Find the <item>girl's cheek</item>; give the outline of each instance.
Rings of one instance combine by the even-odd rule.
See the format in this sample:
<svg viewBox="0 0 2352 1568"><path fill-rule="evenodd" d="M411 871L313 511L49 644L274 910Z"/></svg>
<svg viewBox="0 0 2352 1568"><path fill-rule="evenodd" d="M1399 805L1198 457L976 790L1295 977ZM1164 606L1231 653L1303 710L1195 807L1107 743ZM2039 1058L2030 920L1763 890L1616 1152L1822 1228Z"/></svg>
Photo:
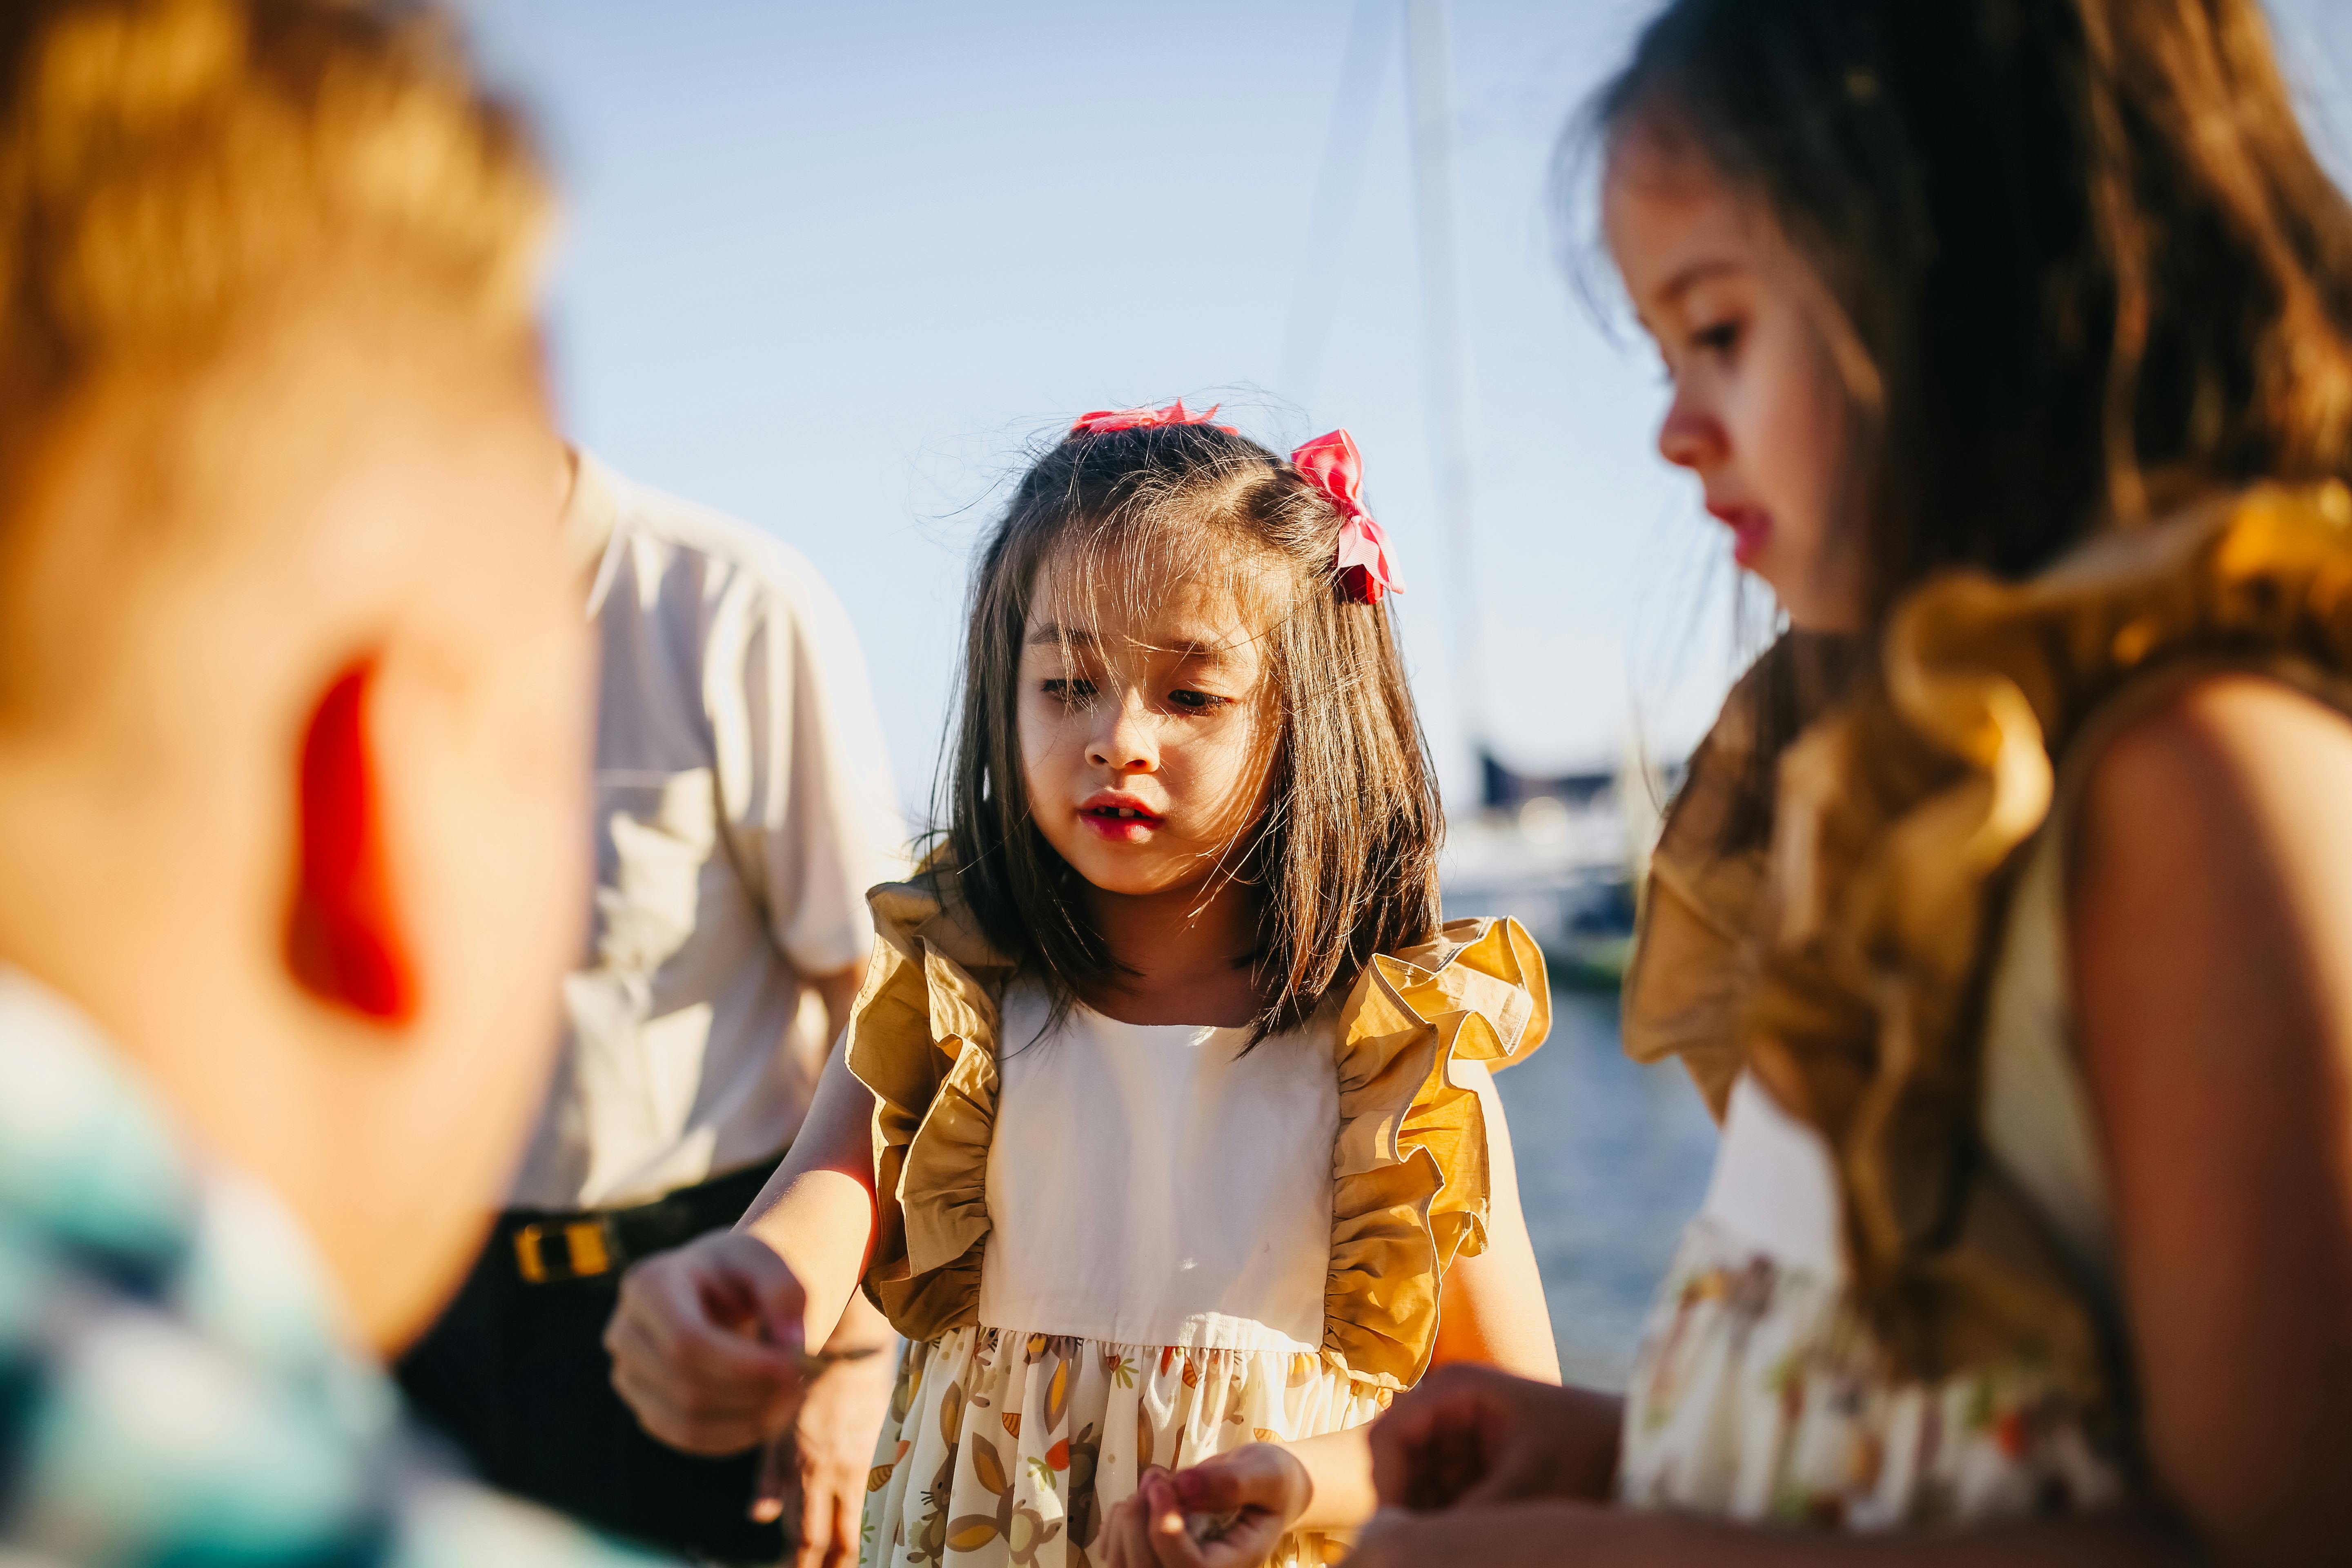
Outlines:
<svg viewBox="0 0 2352 1568"><path fill-rule="evenodd" d="M1033 700L1024 702L1020 709L1016 721L1016 739L1018 753L1023 760L1024 771L1034 774L1049 761L1055 748L1062 716L1043 711L1041 704Z"/></svg>

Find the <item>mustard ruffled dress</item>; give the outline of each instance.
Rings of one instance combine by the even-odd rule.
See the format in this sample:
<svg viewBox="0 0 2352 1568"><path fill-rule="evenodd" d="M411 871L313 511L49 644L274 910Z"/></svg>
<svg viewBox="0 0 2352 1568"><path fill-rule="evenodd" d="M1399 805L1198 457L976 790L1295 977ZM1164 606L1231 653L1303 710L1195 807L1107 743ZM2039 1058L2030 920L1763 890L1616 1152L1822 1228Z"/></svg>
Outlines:
<svg viewBox="0 0 2352 1568"><path fill-rule="evenodd" d="M1699 754L1657 852L1625 996L1625 1043L1637 1058L1682 1058L1725 1127L1714 1182L1654 1304L1629 1387L1619 1486L1629 1505L1827 1529L1916 1531L2100 1510L2144 1485L2112 1199L2075 1030L2068 973L2067 838L2089 772L2113 736L2193 682L2223 673L2260 675L2352 716L2352 490L2335 482L2197 497L2147 525L2102 533L2029 581L1949 573L1916 588L1890 619L1875 683L1813 720L1780 760L1776 833L1769 852L1717 852L1727 783L1744 775L1753 736L1738 693Z"/></svg>
<svg viewBox="0 0 2352 1568"><path fill-rule="evenodd" d="M1487 1133L1478 1096L1449 1072L1456 1061L1507 1067L1535 1050L1549 1026L1542 957L1512 921L1453 922L1430 944L1374 960L1353 987L1296 1031L1247 1047L1247 1030L1126 1025L1078 1005L1061 1009L988 944L955 900L952 873L936 872L870 895L880 942L852 1019L846 1059L876 1097L875 1143L882 1226L865 1289L908 1342L868 1484L862 1562L895 1565L1088 1565L1105 1518L1150 1464L1181 1467L1252 1441L1300 1439L1367 1423L1429 1366L1444 1268L1486 1247ZM1291 1535L1269 1561L1285 1566L1337 1560L1337 1548L1316 1535Z"/></svg>

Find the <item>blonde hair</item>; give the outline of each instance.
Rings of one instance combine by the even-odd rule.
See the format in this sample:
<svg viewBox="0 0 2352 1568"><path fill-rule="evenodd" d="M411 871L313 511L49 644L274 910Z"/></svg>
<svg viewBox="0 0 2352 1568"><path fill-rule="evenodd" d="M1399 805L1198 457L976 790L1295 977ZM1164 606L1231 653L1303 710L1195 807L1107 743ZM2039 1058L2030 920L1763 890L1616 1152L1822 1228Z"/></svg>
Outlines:
<svg viewBox="0 0 2352 1568"><path fill-rule="evenodd" d="M58 552L30 491L80 392L107 379L151 388L168 405L184 377L320 302L365 313L413 302L494 352L526 343L552 198L520 118L486 96L472 79L447 19L433 8L390 0L17 0L0 12L0 718L13 725L70 708L114 644L130 573L157 563L148 507L114 538L70 541L70 554L91 564L61 603L35 563ZM83 601L81 584L106 584L111 602Z"/></svg>
<svg viewBox="0 0 2352 1568"><path fill-rule="evenodd" d="M519 120L475 85L444 17L425 7L349 0L34 0L0 26L0 375L37 405L112 360L207 353L251 310L329 268L358 259L386 264L493 322L528 314L551 204L539 163Z"/></svg>

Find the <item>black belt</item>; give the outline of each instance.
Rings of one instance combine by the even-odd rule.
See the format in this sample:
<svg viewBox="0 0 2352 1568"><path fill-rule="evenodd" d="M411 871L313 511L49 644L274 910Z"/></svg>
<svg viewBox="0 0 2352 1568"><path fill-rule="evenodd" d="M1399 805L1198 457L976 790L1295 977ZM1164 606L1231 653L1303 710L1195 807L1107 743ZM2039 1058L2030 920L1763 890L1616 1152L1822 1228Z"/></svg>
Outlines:
<svg viewBox="0 0 2352 1568"><path fill-rule="evenodd" d="M625 1208L571 1212L509 1210L499 1216L491 1244L493 1253L511 1253L518 1275L528 1284L551 1284L616 1275L638 1259L679 1247L699 1236L733 1225L747 1210L782 1159L782 1155L641 1205Z"/></svg>

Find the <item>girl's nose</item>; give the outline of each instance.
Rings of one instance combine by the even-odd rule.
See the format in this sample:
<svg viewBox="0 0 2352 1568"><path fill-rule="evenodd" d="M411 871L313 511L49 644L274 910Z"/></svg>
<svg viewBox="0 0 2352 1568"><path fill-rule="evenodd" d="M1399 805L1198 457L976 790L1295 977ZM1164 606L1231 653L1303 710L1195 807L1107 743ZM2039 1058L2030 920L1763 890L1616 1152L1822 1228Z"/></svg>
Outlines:
<svg viewBox="0 0 2352 1568"><path fill-rule="evenodd" d="M1158 759L1156 736L1140 700L1131 696L1109 710L1109 722L1096 732L1089 744L1088 757L1091 763L1117 772L1155 772Z"/></svg>
<svg viewBox="0 0 2352 1568"><path fill-rule="evenodd" d="M1726 447L1720 424L1712 415L1692 408L1685 394L1679 391L1669 407L1658 432L1657 446L1662 456L1671 464L1700 472L1721 460Z"/></svg>

